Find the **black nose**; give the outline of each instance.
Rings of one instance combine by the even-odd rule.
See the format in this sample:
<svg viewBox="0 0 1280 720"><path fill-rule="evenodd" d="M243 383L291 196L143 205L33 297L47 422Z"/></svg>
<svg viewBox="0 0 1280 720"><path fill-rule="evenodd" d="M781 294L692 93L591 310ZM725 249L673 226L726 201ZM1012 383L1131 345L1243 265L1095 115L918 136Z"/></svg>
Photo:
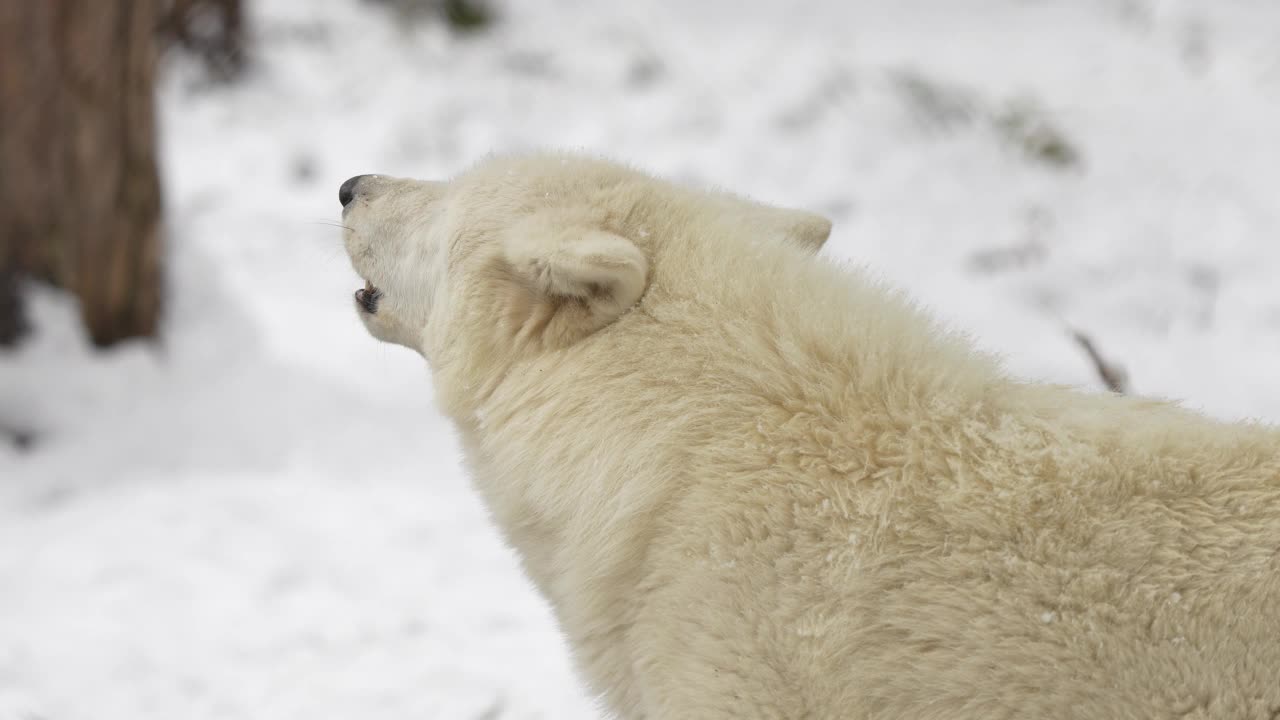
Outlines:
<svg viewBox="0 0 1280 720"><path fill-rule="evenodd" d="M346 180L340 187L338 198L342 206L345 207L351 202L354 197L355 188L359 182L365 175L357 175Z"/></svg>

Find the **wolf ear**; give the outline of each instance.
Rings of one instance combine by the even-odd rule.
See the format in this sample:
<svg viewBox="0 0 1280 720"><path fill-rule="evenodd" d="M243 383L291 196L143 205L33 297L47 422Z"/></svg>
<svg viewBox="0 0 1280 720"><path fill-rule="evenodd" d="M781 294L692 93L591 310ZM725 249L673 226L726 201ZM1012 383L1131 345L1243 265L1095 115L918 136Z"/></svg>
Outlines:
<svg viewBox="0 0 1280 720"><path fill-rule="evenodd" d="M828 219L815 213L801 210L779 210L779 220L786 240L813 254L817 254L829 238L832 228L832 222Z"/></svg>
<svg viewBox="0 0 1280 720"><path fill-rule="evenodd" d="M832 228L832 222L824 216L809 211L766 204L731 194L718 195L723 209L742 219L751 228L753 236L758 234L790 244L811 254L817 254L829 238Z"/></svg>
<svg viewBox="0 0 1280 720"><path fill-rule="evenodd" d="M821 215L803 210L763 205L757 205L750 220L758 227L792 245L813 254L817 254L829 238L832 227L831 221Z"/></svg>
<svg viewBox="0 0 1280 720"><path fill-rule="evenodd" d="M634 305L647 287L648 263L643 253L628 239L607 231L583 226L551 227L554 223L534 217L512 229L504 239L503 258L513 281L505 301L506 329L518 339L532 341L552 348L567 345L610 324Z"/></svg>

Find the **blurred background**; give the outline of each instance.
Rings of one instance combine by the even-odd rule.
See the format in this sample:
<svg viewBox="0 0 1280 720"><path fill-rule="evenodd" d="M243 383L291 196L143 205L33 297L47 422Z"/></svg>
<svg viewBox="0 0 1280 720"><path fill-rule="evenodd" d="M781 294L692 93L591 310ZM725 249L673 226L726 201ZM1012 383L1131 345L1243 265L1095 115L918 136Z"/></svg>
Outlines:
<svg viewBox="0 0 1280 720"><path fill-rule="evenodd" d="M434 412L426 367L416 355L369 339L350 305L356 286L336 228L340 182L362 172L445 178L489 152L551 146L599 152L663 175L825 213L836 225L824 256L867 267L908 291L1026 378L1170 398L1222 418L1280 420L1280 4L1269 0L816 0L800 3L659 0L503 2L436 0L0 0L0 719L589 718L596 714L577 684L546 607L527 584L466 483L450 429Z"/></svg>

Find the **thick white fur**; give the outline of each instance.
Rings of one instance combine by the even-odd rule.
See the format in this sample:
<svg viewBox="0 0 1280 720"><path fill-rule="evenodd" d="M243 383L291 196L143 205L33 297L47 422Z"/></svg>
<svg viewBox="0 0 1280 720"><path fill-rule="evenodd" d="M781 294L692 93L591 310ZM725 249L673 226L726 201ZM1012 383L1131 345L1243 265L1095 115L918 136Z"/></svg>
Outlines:
<svg viewBox="0 0 1280 720"><path fill-rule="evenodd" d="M377 315L362 314L374 335L414 348L429 360L443 409L458 425L476 487L569 637L582 675L610 712L624 718L874 718L879 719L1126 718L1280 719L1280 433L1259 425L1217 423L1167 404L1016 382L892 291L813 256L831 228L822 218L675 186L608 162L550 154L487 160L445 185L377 178L361 185L346 215L347 245L357 270L386 293Z"/></svg>

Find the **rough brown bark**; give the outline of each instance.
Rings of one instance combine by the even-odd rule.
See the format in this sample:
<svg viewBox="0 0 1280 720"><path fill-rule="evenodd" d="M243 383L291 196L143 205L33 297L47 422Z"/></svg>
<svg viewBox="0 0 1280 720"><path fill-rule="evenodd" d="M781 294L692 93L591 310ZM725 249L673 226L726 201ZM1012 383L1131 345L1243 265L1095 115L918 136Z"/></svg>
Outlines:
<svg viewBox="0 0 1280 720"><path fill-rule="evenodd" d="M8 261L0 260L0 346L12 345L18 341L27 329L21 295L19 291L17 274L11 267L5 267ZM3 247L0 252L5 251Z"/></svg>
<svg viewBox="0 0 1280 720"><path fill-rule="evenodd" d="M67 288L78 296L89 335L98 346L155 333L161 307L161 194L156 161L153 93L158 0L0 0L0 187L0 226L5 240L0 245L0 270L15 268Z"/></svg>

